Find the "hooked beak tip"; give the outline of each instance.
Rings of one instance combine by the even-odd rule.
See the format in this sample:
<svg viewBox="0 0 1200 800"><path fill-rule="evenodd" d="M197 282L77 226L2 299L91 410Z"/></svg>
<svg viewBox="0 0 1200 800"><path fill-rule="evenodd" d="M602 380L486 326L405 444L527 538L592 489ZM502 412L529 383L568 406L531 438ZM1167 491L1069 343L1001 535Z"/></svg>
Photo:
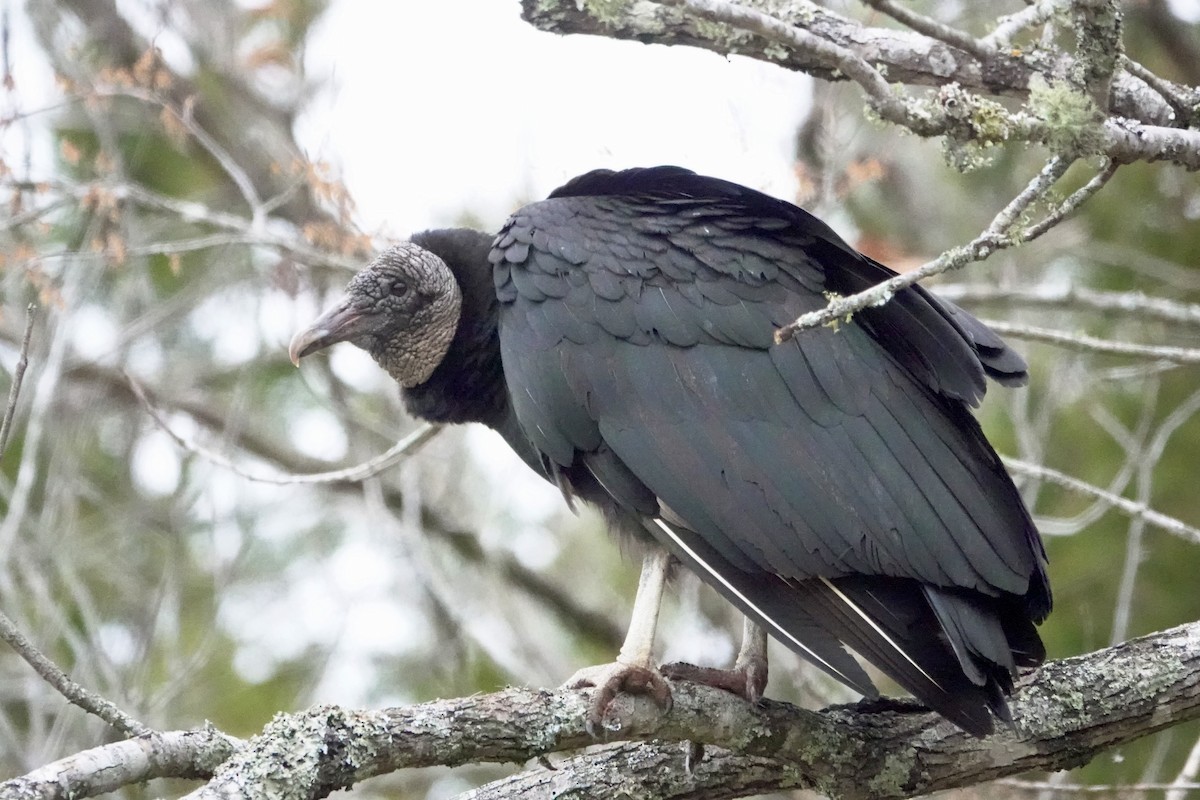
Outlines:
<svg viewBox="0 0 1200 800"><path fill-rule="evenodd" d="M323 314L305 329L297 333L291 341L288 350L290 361L297 367L303 357L342 341L352 341L357 337L370 330L375 323L373 317L354 307L350 302L344 300Z"/></svg>
<svg viewBox="0 0 1200 800"><path fill-rule="evenodd" d="M323 328L314 327L301 331L294 336L289 346L288 355L293 365L299 367L301 358L321 348L322 344L329 336L330 332Z"/></svg>
<svg viewBox="0 0 1200 800"><path fill-rule="evenodd" d="M289 358L294 367L299 367L300 361L305 343L304 338L307 332L305 331L296 334L291 341L288 351Z"/></svg>

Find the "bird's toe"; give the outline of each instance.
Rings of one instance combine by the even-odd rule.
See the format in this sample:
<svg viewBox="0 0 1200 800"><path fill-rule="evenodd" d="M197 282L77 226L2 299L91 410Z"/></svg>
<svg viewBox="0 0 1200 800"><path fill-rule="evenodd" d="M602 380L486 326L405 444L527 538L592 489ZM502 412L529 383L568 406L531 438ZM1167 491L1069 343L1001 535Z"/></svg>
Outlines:
<svg viewBox="0 0 1200 800"><path fill-rule="evenodd" d="M767 666L764 660L755 659L738 665L731 669L723 669L699 666L683 662L675 662L661 666L662 675L671 680L684 680L709 686L729 692L753 703L761 699L767 682Z"/></svg>
<svg viewBox="0 0 1200 800"><path fill-rule="evenodd" d="M616 698L622 693L647 696L665 713L671 709L673 701L669 684L658 670L651 666L615 663L582 668L563 684L567 689L595 688L586 722L586 728L590 735L598 738L602 731L614 731L620 729L620 722L609 713Z"/></svg>

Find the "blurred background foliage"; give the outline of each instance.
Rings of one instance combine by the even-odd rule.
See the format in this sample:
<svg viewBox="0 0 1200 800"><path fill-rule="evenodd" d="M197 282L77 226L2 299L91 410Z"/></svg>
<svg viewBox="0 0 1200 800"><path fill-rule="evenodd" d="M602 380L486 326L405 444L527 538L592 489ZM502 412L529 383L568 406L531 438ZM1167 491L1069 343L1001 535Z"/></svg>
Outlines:
<svg viewBox="0 0 1200 800"><path fill-rule="evenodd" d="M346 347L297 371L286 360L286 339L324 305L379 242L357 230L352 202L329 169L301 154L292 131L311 87L303 54L324 2L31 0L4 13L26 15L59 81L57 98L27 98L10 82L3 130L25 132L20 146L0 142L0 364L11 378L29 303L38 304L28 375L0 471L0 608L73 677L158 729L188 728L209 720L232 735L250 735L278 712L322 702L383 705L489 691L510 684L553 686L581 665L608 660L619 645L636 581L636 561L623 557L590 511L575 517L484 430L446 430L398 466L362 482L300 483L287 479L367 461L413 429L390 381L357 351ZM1047 465L1194 525L1199 521L1200 396L1196 369L1021 341L1034 375L1025 391L993 389L981 415L999 451L1026 462ZM1137 342L1197 346L1197 328L1071 304L1030 304L1020 290L1074 287L1133 292L1200 304L1200 181L1176 167L1128 165L1076 216L1042 239L938 282L980 316ZM988 164L963 175L945 164L938 145L865 122L854 88L814 84L812 112L795 137L799 202L858 234L858 246L902 270L975 235L1038 169L1045 154L1013 148L987 151ZM1057 606L1043 631L1053 658L1079 653L1200 617L1200 546L1130 518L1089 497L1027 477L1018 479L1046 534ZM0 651L0 777L9 777L106 740L112 733L53 693L13 652ZM660 642L664 658L721 664L733 657L738 620L716 596L685 578L668 604ZM1165 77L1200 82L1200 34L1158 0L1126 3L1128 51ZM1195 722L1106 755L1058 781L1116 786L1172 780L1198 743ZM490 766L405 772L357 788L362 796L444 797L506 771ZM768 694L812 706L854 698L778 648ZM950 24L970 26L998 13L992 6L933 2L917 4ZM1052 797L1056 791L1008 783L958 793ZM53 174L33 174L28 153L40 147L54 152ZM183 782L128 790L129 797L181 793ZM153 47L167 42L182 57L168 64ZM1001 290L972 301L980 286Z"/></svg>

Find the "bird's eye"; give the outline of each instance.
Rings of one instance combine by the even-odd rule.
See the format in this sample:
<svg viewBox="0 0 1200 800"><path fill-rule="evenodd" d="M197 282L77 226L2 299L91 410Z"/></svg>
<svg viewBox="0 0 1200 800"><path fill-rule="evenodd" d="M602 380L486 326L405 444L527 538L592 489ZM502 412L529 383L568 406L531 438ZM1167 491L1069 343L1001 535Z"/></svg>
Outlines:
<svg viewBox="0 0 1200 800"><path fill-rule="evenodd" d="M407 294L408 290L407 284L401 281L397 281L390 286L390 295L397 297L402 297Z"/></svg>

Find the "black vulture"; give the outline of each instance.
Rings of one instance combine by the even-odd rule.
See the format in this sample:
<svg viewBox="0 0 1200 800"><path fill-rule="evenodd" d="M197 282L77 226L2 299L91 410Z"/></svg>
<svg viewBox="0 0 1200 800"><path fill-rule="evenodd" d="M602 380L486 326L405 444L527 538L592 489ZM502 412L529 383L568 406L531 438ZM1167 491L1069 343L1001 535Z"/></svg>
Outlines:
<svg viewBox="0 0 1200 800"><path fill-rule="evenodd" d="M700 677L756 700L766 683L765 631L836 679L873 698L877 689L847 646L961 728L982 736L1010 714L1005 701L1019 668L1040 664L1045 652L1035 627L1052 608L1042 542L1014 486L971 412L985 393L985 376L1011 386L1027 381L1025 362L976 318L918 286L902 290L888 303L777 345L776 329L825 303L829 294L850 294L890 277L894 272L850 247L824 223L794 205L741 186L674 167L588 172L512 215L496 236L466 229L429 230L385 251L351 280L343 300L293 339L292 361L341 340L363 348L400 383L406 407L414 416L439 423L480 422L497 430L527 464L573 498L597 504L612 528L650 542L629 633L616 664L579 672L575 684L597 684L593 724L617 690L635 687L666 703L670 691L650 658L667 562L680 561L748 617L742 652L733 671L673 669L669 674Z"/></svg>

